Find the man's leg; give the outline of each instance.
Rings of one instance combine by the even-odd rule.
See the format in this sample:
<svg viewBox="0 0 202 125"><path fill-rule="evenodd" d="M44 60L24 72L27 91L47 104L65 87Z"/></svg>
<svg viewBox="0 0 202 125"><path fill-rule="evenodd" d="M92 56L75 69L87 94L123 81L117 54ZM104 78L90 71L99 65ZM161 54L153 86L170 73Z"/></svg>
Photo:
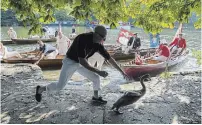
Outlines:
<svg viewBox="0 0 202 125"><path fill-rule="evenodd" d="M58 91L64 88L66 84L73 74L79 67L79 63L77 63L67 58L65 58L64 60L63 58L63 63L62 68L60 74L59 81L57 83L53 82L55 83L51 83L46 86L40 87L42 86L37 86L36 91L36 99L39 103L41 100L41 95L43 91L54 91L54 90Z"/></svg>
<svg viewBox="0 0 202 125"><path fill-rule="evenodd" d="M83 67L81 67L76 71L79 71L77 72L87 78L93 82L93 85L94 95L92 99L93 101L97 101L101 103L107 103L107 101L103 100L102 97L99 97L98 92L100 89L100 79L99 75L98 75L95 73Z"/></svg>

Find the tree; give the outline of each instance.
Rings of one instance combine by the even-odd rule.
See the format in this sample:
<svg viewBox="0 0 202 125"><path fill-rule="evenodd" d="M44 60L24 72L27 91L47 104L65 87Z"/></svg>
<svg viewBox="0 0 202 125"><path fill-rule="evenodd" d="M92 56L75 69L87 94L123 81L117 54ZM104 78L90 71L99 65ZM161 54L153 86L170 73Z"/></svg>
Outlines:
<svg viewBox="0 0 202 125"><path fill-rule="evenodd" d="M56 10L54 13L54 17L55 17L57 21L62 22L68 20L74 21L76 19L72 16L68 14L70 13L64 10Z"/></svg>
<svg viewBox="0 0 202 125"><path fill-rule="evenodd" d="M21 22L17 22L19 21L15 18L15 14L10 10L6 10L8 11L2 11L1 14L1 26L12 26L12 23L18 24Z"/></svg>
<svg viewBox="0 0 202 125"><path fill-rule="evenodd" d="M128 21L129 18L135 19L134 25L142 28L146 31L154 33L159 32L164 28L173 28L175 22L177 21L181 23L187 23L190 16L194 12L199 18L195 24L195 28L200 28L201 16L201 7L200 0L57 0L2 0L2 9L12 9L16 14L19 20L23 21L24 24L29 23L32 25L30 32L35 33L40 32L41 23L47 23L56 21L53 15L55 9L60 9L71 8L70 14L77 19L82 20L89 19L93 14L102 24L109 24L112 28L117 26L119 21Z"/></svg>

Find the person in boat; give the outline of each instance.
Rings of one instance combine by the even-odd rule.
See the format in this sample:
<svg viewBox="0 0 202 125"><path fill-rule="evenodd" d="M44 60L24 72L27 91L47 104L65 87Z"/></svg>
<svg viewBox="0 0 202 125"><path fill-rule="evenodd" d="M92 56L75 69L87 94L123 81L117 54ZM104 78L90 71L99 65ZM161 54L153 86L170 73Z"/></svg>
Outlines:
<svg viewBox="0 0 202 125"><path fill-rule="evenodd" d="M170 46L171 54L172 54L176 51L177 51L175 55L176 56L183 54L182 53L186 48L186 41L183 37L182 39L182 33L180 33L178 38L175 38L173 42L171 44L170 42L169 48Z"/></svg>
<svg viewBox="0 0 202 125"><path fill-rule="evenodd" d="M69 38L73 39L77 36L75 26L74 24L72 27L72 32L73 33L69 34Z"/></svg>
<svg viewBox="0 0 202 125"><path fill-rule="evenodd" d="M59 23L59 28L58 35L56 37L57 40L56 41L58 51L59 55L65 55L70 45L71 41L71 40L62 33L61 25Z"/></svg>
<svg viewBox="0 0 202 125"><path fill-rule="evenodd" d="M93 82L93 86L94 94L92 98L93 101L99 102L103 104L107 104L107 101L102 99L102 97L99 97L98 91L101 90L100 83L100 77L98 76L107 77L108 75L107 71L102 71L91 66L88 62L88 58L92 56L95 52L98 52L110 63L126 78L128 78L128 77L124 71L119 67L116 62L109 54L106 50L103 45L103 43L106 39L107 31L104 26L98 25L97 27L96 25L94 32L86 33L81 34L76 37L68 50L67 54L66 52L66 56L63 60L63 63L59 79L60 80L56 83L51 83L46 86L37 86L36 88L36 92L35 97L38 102L40 102L42 97L42 92L47 91L59 91L64 88L67 83L73 74L77 71L82 75L86 77Z"/></svg>
<svg viewBox="0 0 202 125"><path fill-rule="evenodd" d="M21 54L16 51L9 52L6 46L4 46L0 41L0 60L5 59L7 59L13 57L22 58L22 56L20 55Z"/></svg>
<svg viewBox="0 0 202 125"><path fill-rule="evenodd" d="M50 36L50 30L48 26L46 26L42 28L43 33L44 31L44 36L41 38L49 39L50 38L49 34Z"/></svg>
<svg viewBox="0 0 202 125"><path fill-rule="evenodd" d="M37 42L39 45L39 51L36 55L37 58L40 54L40 56L39 59L34 63L37 64L41 61L39 60L42 60L45 56L45 59L55 59L58 54L58 50L54 47L49 44L46 44L44 43L40 40L37 41Z"/></svg>
<svg viewBox="0 0 202 125"><path fill-rule="evenodd" d="M162 42L160 45L156 55L155 55L150 58L149 59L161 61L164 62L162 61L167 61L170 57L170 50L168 46L167 42Z"/></svg>
<svg viewBox="0 0 202 125"><path fill-rule="evenodd" d="M141 46L141 43L140 38L137 37L137 33L134 33L134 36L130 37L129 41L128 42L128 46L132 46L132 49L138 50Z"/></svg>
<svg viewBox="0 0 202 125"><path fill-rule="evenodd" d="M56 30L55 33L55 37L59 36L58 35L58 30Z"/></svg>
<svg viewBox="0 0 202 125"><path fill-rule="evenodd" d="M74 25L72 25L72 34L76 33L76 30Z"/></svg>
<svg viewBox="0 0 202 125"><path fill-rule="evenodd" d="M8 35L10 38L11 39L16 39L17 38L17 34L14 30L13 27L10 27L8 31L7 30Z"/></svg>
<svg viewBox="0 0 202 125"><path fill-rule="evenodd" d="M158 48L160 44L160 35L158 32L157 34L153 36L154 35L150 33L149 36L150 34L150 47L153 48Z"/></svg>

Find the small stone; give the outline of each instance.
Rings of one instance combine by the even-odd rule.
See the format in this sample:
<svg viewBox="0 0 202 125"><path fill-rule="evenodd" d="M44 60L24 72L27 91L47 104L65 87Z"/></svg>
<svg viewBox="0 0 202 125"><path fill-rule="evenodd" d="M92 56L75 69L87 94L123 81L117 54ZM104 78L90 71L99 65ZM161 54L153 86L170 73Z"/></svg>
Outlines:
<svg viewBox="0 0 202 125"><path fill-rule="evenodd" d="M138 120L134 118L133 117L132 121Z"/></svg>
<svg viewBox="0 0 202 125"><path fill-rule="evenodd" d="M56 124L56 122L55 121L51 121L52 124Z"/></svg>
<svg viewBox="0 0 202 125"><path fill-rule="evenodd" d="M87 100L83 100L83 102L87 102Z"/></svg>
<svg viewBox="0 0 202 125"><path fill-rule="evenodd" d="M128 109L129 112L132 112L134 110L132 109Z"/></svg>
<svg viewBox="0 0 202 125"><path fill-rule="evenodd" d="M148 120L151 120L151 118L148 118Z"/></svg>

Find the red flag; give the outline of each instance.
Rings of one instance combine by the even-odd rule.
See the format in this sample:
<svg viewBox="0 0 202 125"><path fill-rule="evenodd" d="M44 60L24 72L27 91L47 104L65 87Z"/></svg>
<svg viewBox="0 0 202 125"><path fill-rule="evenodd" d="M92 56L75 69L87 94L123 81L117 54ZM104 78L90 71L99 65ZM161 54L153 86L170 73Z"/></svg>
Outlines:
<svg viewBox="0 0 202 125"><path fill-rule="evenodd" d="M123 45L127 45L128 41L129 41L130 37L134 36L134 34L122 28L121 28L119 33L117 41L118 43Z"/></svg>

